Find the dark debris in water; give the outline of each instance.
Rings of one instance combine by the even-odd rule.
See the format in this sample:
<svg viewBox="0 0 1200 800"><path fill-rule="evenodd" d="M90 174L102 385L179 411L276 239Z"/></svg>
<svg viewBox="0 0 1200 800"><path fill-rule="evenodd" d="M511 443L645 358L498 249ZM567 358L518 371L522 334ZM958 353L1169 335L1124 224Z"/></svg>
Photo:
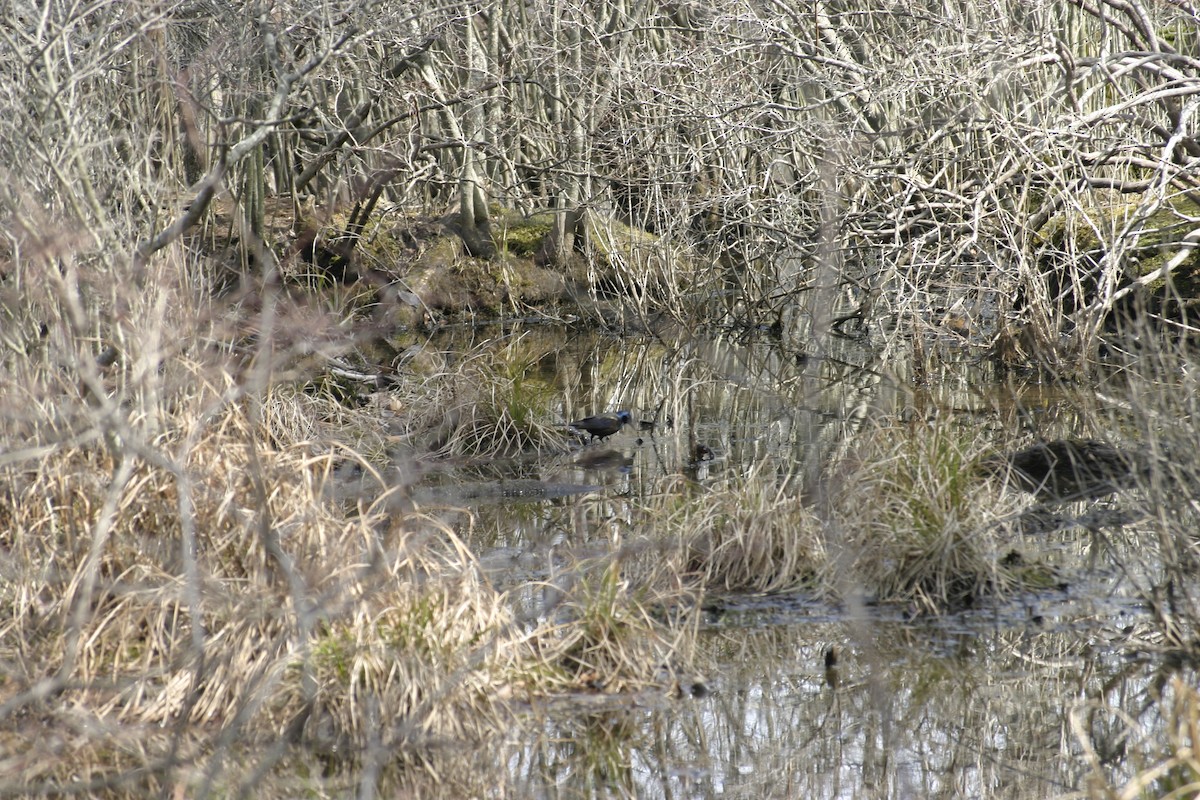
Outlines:
<svg viewBox="0 0 1200 800"><path fill-rule="evenodd" d="M1146 513L1142 511L1104 506L1092 507L1079 514L1062 513L1055 505L1040 504L1023 512L1017 519L1017 529L1027 535L1038 535L1042 536L1080 528L1091 531L1099 531L1107 529L1119 529L1136 523L1146 518Z"/></svg>
<svg viewBox="0 0 1200 800"><path fill-rule="evenodd" d="M865 604L854 610L820 601L800 593L741 595L710 597L704 605L705 625L709 630L754 629L787 626L805 626L847 622L857 618L875 624L922 631L930 650L937 650L936 641L954 642L960 636L976 635L985 630L1024 628L1042 632L1095 631L1097 619L1111 627L1110 636L1120 638L1122 625L1145 614L1144 604L1136 598L1104 593L1095 585L1073 587L1065 583L980 607L933 615L912 615L900 604ZM836 665L838 656L836 650L831 657Z"/></svg>
<svg viewBox="0 0 1200 800"><path fill-rule="evenodd" d="M1140 454L1098 440L1070 440L1064 439L1038 443L1014 452L985 458L980 464L981 469L1005 478L1014 485L1047 501L1064 501L1099 498L1133 486L1139 474L1146 472L1147 466Z"/></svg>
<svg viewBox="0 0 1200 800"><path fill-rule="evenodd" d="M601 490L603 487L597 485L548 482L532 479L512 479L485 482L414 488L412 494L414 500L421 503L454 504L473 504L491 502L542 500L564 497Z"/></svg>
<svg viewBox="0 0 1200 800"><path fill-rule="evenodd" d="M708 598L703 608L705 625L714 628L752 628L791 624L802 622L836 622L844 617L842 609L800 593L781 593L775 594L731 595Z"/></svg>

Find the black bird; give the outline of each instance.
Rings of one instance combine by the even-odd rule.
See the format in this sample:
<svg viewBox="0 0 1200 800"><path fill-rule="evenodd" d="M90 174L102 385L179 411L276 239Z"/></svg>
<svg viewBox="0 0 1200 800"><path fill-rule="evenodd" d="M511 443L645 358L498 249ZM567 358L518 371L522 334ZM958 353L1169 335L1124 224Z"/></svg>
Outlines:
<svg viewBox="0 0 1200 800"><path fill-rule="evenodd" d="M592 440L598 439L602 440L618 432L624 425L632 422L632 415L627 409L615 412L608 412L588 417L570 423L570 427L591 435Z"/></svg>

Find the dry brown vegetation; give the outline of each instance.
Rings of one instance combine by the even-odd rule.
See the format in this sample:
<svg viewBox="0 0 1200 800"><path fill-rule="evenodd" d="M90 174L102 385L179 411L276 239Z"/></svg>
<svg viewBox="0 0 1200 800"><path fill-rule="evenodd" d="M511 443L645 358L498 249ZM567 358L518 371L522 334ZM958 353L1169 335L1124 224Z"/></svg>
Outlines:
<svg viewBox="0 0 1200 800"><path fill-rule="evenodd" d="M43 737L9 738L10 786L79 788L96 776L124 775L115 786L136 794L164 779L223 783L228 777L185 777L194 759L212 759L214 746L239 750L258 742L299 741L346 756L372 746L413 759L442 743L476 741L507 726L508 702L532 692L659 681L662 665L678 652L619 576L617 564L583 568L559 610L540 621L518 621L505 598L491 587L454 531L414 509L401 485L389 485L351 445L370 410L349 410L333 399L271 386L256 397L232 385L210 386L199 369L175 376L179 382L151 424L113 410L115 430L74 441L39 440L44 453L7 452L4 461L3 544L6 560L1 658L5 666L2 712L12 734L31 723L53 730L85 726L67 752L94 753L94 761L55 760ZM74 410L92 427L104 416L64 380L55 403L8 418L10 442L60 422L45 415ZM169 726L178 736L137 740L145 749L137 758L110 760L100 754L147 725ZM376 490L356 493L357 505L338 498L335 471L352 460L360 463Z"/></svg>

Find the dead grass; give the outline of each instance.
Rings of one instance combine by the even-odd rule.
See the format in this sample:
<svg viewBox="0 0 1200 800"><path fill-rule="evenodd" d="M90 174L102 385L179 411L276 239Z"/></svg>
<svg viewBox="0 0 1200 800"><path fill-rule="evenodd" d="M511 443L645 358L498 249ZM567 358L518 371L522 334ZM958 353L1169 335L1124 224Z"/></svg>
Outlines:
<svg viewBox="0 0 1200 800"><path fill-rule="evenodd" d="M398 387L396 393L407 414L404 435L414 446L449 456L514 456L532 451L564 451L567 441L564 423L550 409L558 394L551 378L542 371L541 363L555 354L528 337L518 336L483 343L470 353L446 354L443 367L423 376L423 380Z"/></svg>
<svg viewBox="0 0 1200 800"><path fill-rule="evenodd" d="M475 740L500 726L504 704L512 695L512 682L523 678L532 653L516 632L509 604L483 581L463 543L450 531L432 524L416 526L420 534L406 529L416 521L411 520L390 536L400 540L383 550L378 568L353 567L362 577L338 589L356 600L347 603L347 613L320 622L311 644L311 665L316 686L313 720L321 738L358 750L376 736L388 749L407 745L422 747L431 742Z"/></svg>
<svg viewBox="0 0 1200 800"><path fill-rule="evenodd" d="M952 423L942 422L927 426L884 428L863 435L850 465L840 473L830 501L840 551L844 555L838 564L849 573L833 577L835 583L857 585L879 600L905 603L927 612L961 608L987 596L1003 596L1027 583L1014 564L1007 564L1004 558L1021 536L1003 520L1012 518L1021 501L1014 493L1002 494L981 479L975 463L985 446L980 437L955 429Z"/></svg>
<svg viewBox="0 0 1200 800"><path fill-rule="evenodd" d="M781 482L769 467L761 463L751 468L746 475L734 478L712 490L698 489L682 479L673 480L645 510L649 529L683 532L678 573L695 578L709 592L767 592L817 588L816 577L825 555L818 518L786 481Z"/></svg>
<svg viewBox="0 0 1200 800"><path fill-rule="evenodd" d="M553 392L535 369L541 354L513 340L481 346L456 365L360 406L319 389L320 351L346 349L350 343L273 333L296 322L283 307L261 302L250 336L178 284L163 283L157 313L121 319L103 339L142 344L103 369L70 332L91 323L67 310L79 297L69 285L50 285L35 305L40 313L60 309L44 346L22 358L9 351L0 394L4 442L21 444L0 453L0 564L0 740L6 742L0 791L99 791L124 796L272 784L271 765L293 759L278 746L298 742L338 760L365 758L406 767L408 787L464 786L451 775L457 747L485 741L510 725L510 701L547 691L617 691L666 681L661 672L693 634L664 624L652 584L623 577L618 561L578 566L555 613L539 620L515 620L511 601L488 584L464 540L405 500L405 475L384 473L390 447L428 445L431 429L443 435L442 452L484 454L561 446L564 434L547 410ZM356 465L370 488L347 501L336 486L342 465ZM227 754L273 748L250 773L234 767ZM36 720L45 735L24 737Z"/></svg>
<svg viewBox="0 0 1200 800"><path fill-rule="evenodd" d="M666 616L682 599L676 585L674 593L651 580L633 578L625 573L625 558L619 557L579 566L568 593L555 616L557 624L541 632L536 641L549 669L544 677L561 688L618 692L654 686L664 688L673 684L678 670L689 663L695 635L693 626L686 624L667 625ZM670 581L669 577L660 571L658 578Z"/></svg>
<svg viewBox="0 0 1200 800"><path fill-rule="evenodd" d="M548 589L561 596L537 619L516 619L511 601L482 578L469 544L436 520L415 513L391 448L484 458L564 448L554 384L538 372L548 353L507 338L455 355L359 408L342 402L327 379L326 359L355 351L354 323L382 293L284 269L296 292L278 289L271 243L250 239L248 188L264 176L263 153L209 174L221 194L238 193L223 229L264 278L216 304L199 236L156 248L191 198L171 199L218 155L179 148L238 143L232 154L312 117L245 103L294 67L253 71L270 81L260 86L238 69L260 61L236 41L242 31L183 14L182 40L214 44L196 63L197 87L211 69L210 115L169 120L184 90L160 102L159 10L97 28L86 12L42 19L47 47L23 55L48 78L14 82L0 258L0 794L345 794L324 779L349 761L373 769L400 763L399 791L482 794L493 788L453 751L503 729L509 698L541 692L619 690L652 684L686 658L695 631L683 608L697 592L811 590L845 596L848 586L936 611L1021 587L1023 578L1003 563L1004 507L966 476L978 445L941 431L881 430L862 438L820 505L807 507L786 480L759 470L708 493L673 484L645 504L609 553L567 565ZM824 206L840 218L823 239L896 265L869 290L892 283L926 296L931 280L978 252L1003 285L1026 282L1040 343L1054 343L1065 312L1029 254L1009 197L1052 191L1043 208L1078 195L1078 136L1045 145L1026 119L1063 79L1053 62L1030 58L1029 88L1010 113L996 113L984 160L962 158L958 122L927 135L929 119L964 120L961 90L929 105L926 75L887 91L923 98L921 113L878 107L888 124L849 127L913 131L914 138L870 169L905 180L849 180L837 201L813 204L803 176L829 160L822 121L802 114L770 123L716 117L710 165L764 163L774 171L731 169L714 185L690 179L695 132L668 113L665 139L644 112L599 128L625 149L611 165L561 162L562 178L655 187L643 208L668 239L587 222L593 267L602 264L644 320L661 305L709 322L724 316L696 279L721 270L689 261L670 243L711 207L715 256L738 262L729 309L751 327L805 290L810 238ZM1193 640L1197 604L1183 593L1194 574L1194 502L1189 514L1163 518L1158 546L1167 566L1159 615L1168 645L1183 653ZM321 99L363 55L396 51L392 25L377 25L385 39L336 35L351 14L324 31L338 47L302 55L285 96L307 97L320 120L344 119ZM404 192L443 207L453 192L454 148L425 148ZM756 66L718 91L753 112L759 88L775 113L809 106ZM448 263L418 275L405 293L473 303ZM458 113L444 104L416 102L429 87L380 94L379 118ZM829 86L853 100L872 73L832 61ZM962 30L942 25L928 41L957 64ZM983 53L980 86L993 86L992 65L1017 63L1007 44ZM335 491L341 465L358 468L370 490L351 497ZM1155 409L1190 423L1196 410L1164 396ZM1059 151L1063 158L1030 171L1020 153ZM1125 118L1142 125L1123 100L1088 130ZM1163 75L1131 68L1122 80L1161 82ZM1174 481L1148 486L1169 509ZM620 771L619 759L600 756L596 775ZM881 32L878 53L908 52ZM796 260L795 274L776 274L780 254ZM1180 427L1177 442L1195 452L1195 439ZM663 542L683 530L687 538L674 552ZM298 741L321 755L284 751ZM1131 83L1137 102L1159 102ZM829 283L849 290L853 273ZM598 737L596 752L620 754ZM713 96L711 80L694 96Z"/></svg>
<svg viewBox="0 0 1200 800"><path fill-rule="evenodd" d="M835 599L862 596L933 612L962 608L979 600L1045 585L1046 570L1010 554L1021 549L1021 534L1013 522L1029 498L983 479L975 463L986 450L982 439L939 422L939 426L919 429L906 426L880 428L858 438L856 449L842 459L813 498L801 498L798 477L781 477L773 466L763 462L713 488L700 488L680 479L668 485L642 508L636 527L653 537L653 531L683 531L675 572L707 593L805 591Z"/></svg>

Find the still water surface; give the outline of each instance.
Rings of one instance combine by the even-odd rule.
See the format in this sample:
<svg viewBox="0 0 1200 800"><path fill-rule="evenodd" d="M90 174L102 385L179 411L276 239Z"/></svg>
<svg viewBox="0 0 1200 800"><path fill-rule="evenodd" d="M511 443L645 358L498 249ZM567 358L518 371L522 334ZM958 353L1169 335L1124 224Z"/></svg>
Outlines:
<svg viewBox="0 0 1200 800"><path fill-rule="evenodd" d="M1173 676L1148 654L1154 634L1128 573L1113 567L1136 542L1136 532L1066 524L1062 530L1013 544L1057 564L1063 581L1055 588L947 616L913 618L907 610L858 601L832 605L794 594L713 598L700 639L695 681L670 694L584 696L527 708L503 755L512 783L529 797L923 798L927 797L1022 798L1069 796L1085 790L1092 768L1117 781L1160 757L1166 740L1159 696ZM526 379L543 383L564 422L602 410L630 409L639 422L611 439L533 460L455 467L417 487L473 545L498 586L509 588L522 613L537 615L558 559L613 547L608 519L627 513L622 504L661 489L665 476L681 475L699 487L714 486L754 465L766 465L805 493L819 485L823 470L864 425L947 416L1011 442L1014 426L1035 424L1042 435L1075 435L1084 422L1077 399L1037 384L1003 385L976 355L962 350L942 360L937 378L918 391L910 371L895 369L904 359L853 340L836 341L821 352L790 352L765 336L631 338L535 327L454 334L472 341L434 341L424 346L459 349L487 339L524 349L533 365ZM479 486L525 484L548 486L543 494L480 491ZM1118 498L1099 502L1101 512L1120 505ZM1096 504L1072 513L1096 513Z"/></svg>

